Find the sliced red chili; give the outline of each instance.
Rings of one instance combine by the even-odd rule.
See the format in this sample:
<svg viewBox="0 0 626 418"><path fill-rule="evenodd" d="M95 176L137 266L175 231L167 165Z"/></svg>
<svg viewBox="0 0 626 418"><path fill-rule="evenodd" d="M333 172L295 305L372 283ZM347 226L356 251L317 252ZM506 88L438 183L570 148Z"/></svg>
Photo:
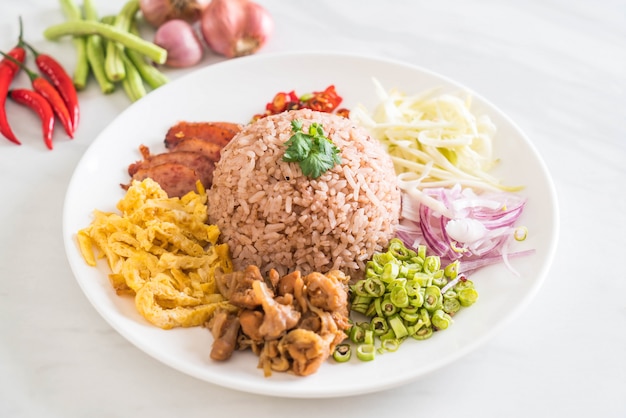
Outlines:
<svg viewBox="0 0 626 418"><path fill-rule="evenodd" d="M339 108L335 113L339 116L341 116L345 118L349 118L350 114L350 110L346 108Z"/></svg>
<svg viewBox="0 0 626 418"><path fill-rule="evenodd" d="M47 76L60 94L69 112L71 120L72 131L75 131L78 125L79 117L79 105L77 92L72 79L61 64L50 55L35 50L32 46L25 42L22 42L34 53L36 64L40 71Z"/></svg>
<svg viewBox="0 0 626 418"><path fill-rule="evenodd" d="M271 102L267 103L265 109L265 113L254 115L253 120L254 121L267 116L284 112L284 111L301 109L305 108L317 111L332 113L339 105L343 99L337 93L334 85L330 85L324 91L309 93L299 97L294 91L288 92L280 92L275 95ZM350 113L344 108L342 117Z"/></svg>
<svg viewBox="0 0 626 418"><path fill-rule="evenodd" d="M15 102L26 106L38 113L42 123L42 130L44 142L51 151L53 148L52 138L53 134L55 121L53 109L45 97L35 91L24 89L14 89L9 92L10 98L15 101Z"/></svg>
<svg viewBox="0 0 626 418"><path fill-rule="evenodd" d="M312 110L324 112L331 113L337 108L342 101L342 99L336 92L334 85L329 85L324 91L320 92L313 92L311 97L306 100L302 105L303 108L308 108Z"/></svg>
<svg viewBox="0 0 626 418"><path fill-rule="evenodd" d="M299 105L299 100L294 90L288 93L280 92L276 94L271 102L267 103L266 109L269 113L267 114L276 114L281 113L287 110L297 109Z"/></svg>

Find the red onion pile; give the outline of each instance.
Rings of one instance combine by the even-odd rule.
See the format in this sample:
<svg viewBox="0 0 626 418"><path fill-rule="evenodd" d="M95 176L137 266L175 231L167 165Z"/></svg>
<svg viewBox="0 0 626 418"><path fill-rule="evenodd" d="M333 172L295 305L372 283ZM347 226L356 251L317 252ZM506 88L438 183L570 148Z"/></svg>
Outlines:
<svg viewBox="0 0 626 418"><path fill-rule="evenodd" d="M419 244L425 244L437 255L447 262L463 260L463 273L486 265L504 261L508 265L508 258L528 254L528 251L512 253L508 250L512 240L523 241L526 237L526 228L515 225L522 213L526 203L526 199L516 194L501 192L486 193L477 195L470 189L464 189L457 185L451 188L435 188L422 190L423 199L403 194L402 220L396 234L408 247L416 249Z"/></svg>

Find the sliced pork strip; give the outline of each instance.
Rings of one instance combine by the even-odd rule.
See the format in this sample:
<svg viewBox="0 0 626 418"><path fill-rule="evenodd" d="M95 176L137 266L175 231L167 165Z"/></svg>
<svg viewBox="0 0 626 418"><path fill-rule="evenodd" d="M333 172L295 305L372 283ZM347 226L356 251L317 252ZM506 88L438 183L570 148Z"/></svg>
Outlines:
<svg viewBox="0 0 626 418"><path fill-rule="evenodd" d="M182 140L190 138L197 138L209 142L215 143L219 145L224 146L242 129L242 125L236 123L226 122L187 122L183 121L176 124L169 129L164 140L165 147L169 149Z"/></svg>
<svg viewBox="0 0 626 418"><path fill-rule="evenodd" d="M171 145L168 149L172 152L178 152L182 151L187 152L194 152L205 156L214 162L218 162L220 158L221 154L222 145L197 138L186 138Z"/></svg>
<svg viewBox="0 0 626 418"><path fill-rule="evenodd" d="M132 177L132 180L136 180L141 181L147 178L150 178L157 182L168 195L168 197L181 197L191 191L196 191L196 183L200 178L196 171L184 165L170 162L159 165L143 168L139 168Z"/></svg>
<svg viewBox="0 0 626 418"><path fill-rule="evenodd" d="M178 151L176 152L168 152L154 155L150 155L145 159L130 165L128 169L129 174L132 178L140 170L145 170L157 166L169 163L178 164L188 167L196 172L205 188L210 188L212 183L213 173L215 167L215 163L204 155L198 153L185 151Z"/></svg>

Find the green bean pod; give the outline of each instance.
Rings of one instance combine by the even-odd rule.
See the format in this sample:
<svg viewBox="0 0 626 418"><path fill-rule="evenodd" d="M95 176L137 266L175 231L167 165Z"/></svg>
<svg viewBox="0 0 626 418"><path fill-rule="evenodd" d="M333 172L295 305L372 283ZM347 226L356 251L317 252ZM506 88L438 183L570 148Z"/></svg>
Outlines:
<svg viewBox="0 0 626 418"><path fill-rule="evenodd" d="M105 52L102 38L97 35L90 35L86 37L86 49L88 61L95 78L99 85L101 90L105 94L110 94L115 90L115 86L108 78L104 69L105 57ZM84 0L83 5L86 21L97 21L98 17L93 0Z"/></svg>
<svg viewBox="0 0 626 418"><path fill-rule="evenodd" d="M125 66L125 70L126 76L122 81L122 85L127 95L132 102L134 102L145 96L147 93L143 84L141 76L137 70L134 65L126 55L127 54L122 53L122 59Z"/></svg>
<svg viewBox="0 0 626 418"><path fill-rule="evenodd" d="M113 82L123 80L126 76L126 66L125 61L122 55L125 54L124 47L116 42L110 42L106 45L105 64L105 71L109 80ZM129 32L131 22L139 9L139 4L138 0L129 0L122 8L118 15L117 14L112 27L124 32Z"/></svg>
<svg viewBox="0 0 626 418"><path fill-rule="evenodd" d="M83 37L75 36L72 40L77 53L76 59L76 63L73 75L73 82L76 89L81 90L85 88L89 74L89 65L88 61L86 41ZM68 23L82 21L82 15L78 5L71 0L60 0L61 7L64 15L68 19Z"/></svg>
<svg viewBox="0 0 626 418"><path fill-rule="evenodd" d="M158 64L164 64L167 59L167 50L128 32L122 31L112 26L100 22L88 21L73 21L71 22L66 22L51 26L44 30L44 37L49 40L55 40L65 36L99 35L110 41L118 42L127 48L135 50L149 58Z"/></svg>
<svg viewBox="0 0 626 418"><path fill-rule="evenodd" d="M144 57L132 50L128 50L127 55L131 60L137 69L140 73L145 82L153 89L160 87L169 82L169 78L155 67L145 61Z"/></svg>

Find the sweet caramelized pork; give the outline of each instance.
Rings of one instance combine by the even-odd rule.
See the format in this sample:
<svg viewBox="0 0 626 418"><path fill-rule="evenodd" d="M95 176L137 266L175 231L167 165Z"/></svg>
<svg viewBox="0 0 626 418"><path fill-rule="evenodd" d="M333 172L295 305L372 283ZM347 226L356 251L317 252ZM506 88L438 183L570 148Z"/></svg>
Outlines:
<svg viewBox="0 0 626 418"><path fill-rule="evenodd" d="M164 142L167 149L172 148L179 142L185 139L192 138L197 138L209 142L224 146L242 129L242 125L236 123L224 122L191 122L181 121L170 128L167 133Z"/></svg>
<svg viewBox="0 0 626 418"><path fill-rule="evenodd" d="M241 348L252 347L259 356L259 367L263 369L267 377L273 371L289 371L300 376L313 374L332 353L337 345L345 339L345 331L350 327L348 315L348 277L336 270L327 274L313 273L303 277L296 271L281 277L272 270L265 281L257 266L250 266L244 270L226 274L216 274L217 288L232 304L239 308L239 336L235 341L245 341ZM212 321L207 326L212 327L214 335L218 335L214 344L219 347L230 347L229 343L220 341L219 333L214 330L216 321Z"/></svg>
<svg viewBox="0 0 626 418"><path fill-rule="evenodd" d="M141 181L149 177L159 184L169 197L181 197L190 191L196 190L196 183L200 178L195 170L184 165L176 163L165 163L153 167L137 169L131 180L136 180ZM126 190L130 185L122 185Z"/></svg>
<svg viewBox="0 0 626 418"><path fill-rule="evenodd" d="M129 165L128 172L132 179L139 179L136 177L151 177L160 184L162 188L176 186L176 184L161 184L158 179L151 176L153 170L157 167L164 164L174 164L187 167L195 172L194 181L193 186L191 190L195 190L195 180L199 179L205 188L209 188L212 184L213 174L215 167L215 163L211 160L203 155L195 152L181 151L157 154L151 154L147 146L141 145L140 149L143 159ZM158 170L162 172L163 168ZM191 181L191 175L188 181ZM173 196L168 193L169 197Z"/></svg>
<svg viewBox="0 0 626 418"><path fill-rule="evenodd" d="M212 186L215 163L219 161L221 154L221 150L242 128L240 124L225 122L179 122L168 130L164 142L168 152L152 154L144 144L139 147L143 159L129 165L128 170L131 180L142 180L149 177L156 181L165 190L169 197L181 197L191 191L197 191L196 182L200 181L206 190ZM121 184L122 188L127 189L129 184Z"/></svg>
<svg viewBox="0 0 626 418"><path fill-rule="evenodd" d="M309 330L297 328L291 331L279 342L279 350L284 357L291 359L293 371L296 375L303 376L309 375L315 373L321 365L330 355L330 348L319 334Z"/></svg>
<svg viewBox="0 0 626 418"><path fill-rule="evenodd" d="M240 321L237 315L221 310L215 313L211 320L212 324L211 330L215 341L211 351L210 356L213 360L222 361L229 359L237 346L237 339L240 328Z"/></svg>
<svg viewBox="0 0 626 418"><path fill-rule="evenodd" d="M261 305L262 301L253 287L253 282L258 281L263 281L263 278L257 266L249 266L244 270L226 274L219 272L216 273L216 284L220 293L230 301L234 305L241 308L250 309L255 309Z"/></svg>
<svg viewBox="0 0 626 418"><path fill-rule="evenodd" d="M252 286L257 298L261 300L263 313L264 313L263 320L258 330L259 334L266 340L272 340L277 339L283 335L286 331L291 329L296 326L300 318L300 312L296 310L293 305L280 303L275 299L270 291L267 287L264 282L258 281L253 281Z"/></svg>
<svg viewBox="0 0 626 418"><path fill-rule="evenodd" d="M222 145L210 142L197 138L186 138L184 139L168 145L168 150L171 152L185 151L186 152L193 152L204 156L215 162L220 161Z"/></svg>

